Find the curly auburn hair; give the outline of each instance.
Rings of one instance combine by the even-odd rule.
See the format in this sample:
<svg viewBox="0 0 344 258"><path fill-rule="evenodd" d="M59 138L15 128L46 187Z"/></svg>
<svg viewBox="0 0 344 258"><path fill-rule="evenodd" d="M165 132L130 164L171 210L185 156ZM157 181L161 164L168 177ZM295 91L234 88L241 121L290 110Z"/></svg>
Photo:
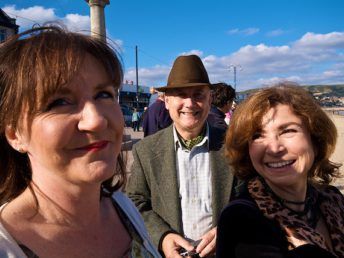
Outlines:
<svg viewBox="0 0 344 258"><path fill-rule="evenodd" d="M255 133L261 129L261 124L263 116L272 108L280 104L288 105L295 114L300 117L310 134L313 145L316 150L316 156L312 167L308 174L309 178L323 184L329 184L334 177L339 177L339 168L341 164L334 163L329 160L330 156L334 152L337 138L337 129L332 121L316 102L314 98L305 90L295 84L289 83L281 83L272 87L264 88L254 93L238 106L231 119L230 127L227 131L225 144L226 156L233 167L235 176L240 179L247 180L257 175L249 156L249 143Z"/></svg>

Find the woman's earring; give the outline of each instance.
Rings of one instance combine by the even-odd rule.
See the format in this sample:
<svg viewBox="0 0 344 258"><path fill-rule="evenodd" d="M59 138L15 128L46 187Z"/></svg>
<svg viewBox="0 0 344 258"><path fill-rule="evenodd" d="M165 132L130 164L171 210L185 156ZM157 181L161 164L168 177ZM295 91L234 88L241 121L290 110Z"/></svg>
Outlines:
<svg viewBox="0 0 344 258"><path fill-rule="evenodd" d="M16 150L21 153L25 153L24 149L21 147L20 147Z"/></svg>

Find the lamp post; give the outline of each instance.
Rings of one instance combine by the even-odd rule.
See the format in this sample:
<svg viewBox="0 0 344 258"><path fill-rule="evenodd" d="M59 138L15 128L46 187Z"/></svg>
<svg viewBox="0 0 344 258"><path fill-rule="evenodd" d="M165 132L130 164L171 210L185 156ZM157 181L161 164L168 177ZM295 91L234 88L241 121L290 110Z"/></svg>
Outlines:
<svg viewBox="0 0 344 258"><path fill-rule="evenodd" d="M139 88L138 84L139 86L138 81L138 46L135 46L135 55L136 59L135 57L136 63L136 106L138 109L139 105L139 97L138 86Z"/></svg>
<svg viewBox="0 0 344 258"><path fill-rule="evenodd" d="M237 74L237 70L240 70L241 71L242 69L241 65L235 65L231 64L230 66L229 64L229 69L227 70L230 70L228 71L233 70L234 83L233 87L234 85L235 92L236 90L236 83L237 79L236 78Z"/></svg>

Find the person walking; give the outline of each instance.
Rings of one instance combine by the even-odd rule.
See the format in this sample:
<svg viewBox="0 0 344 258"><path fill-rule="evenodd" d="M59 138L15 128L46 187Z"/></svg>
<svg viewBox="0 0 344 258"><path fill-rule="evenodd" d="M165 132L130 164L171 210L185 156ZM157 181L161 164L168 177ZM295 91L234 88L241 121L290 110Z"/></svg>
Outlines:
<svg viewBox="0 0 344 258"><path fill-rule="evenodd" d="M139 113L135 107L132 115L132 127L134 132L137 131L139 131L139 122L140 118Z"/></svg>

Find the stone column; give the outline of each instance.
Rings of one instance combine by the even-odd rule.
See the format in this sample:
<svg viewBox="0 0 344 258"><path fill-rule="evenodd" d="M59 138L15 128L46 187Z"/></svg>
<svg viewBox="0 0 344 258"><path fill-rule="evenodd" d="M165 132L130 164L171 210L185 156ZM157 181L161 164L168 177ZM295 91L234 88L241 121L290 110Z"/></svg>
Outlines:
<svg viewBox="0 0 344 258"><path fill-rule="evenodd" d="M110 4L110 0L85 0L88 4L90 7L91 30L91 35L104 41L106 40L106 36L105 19L104 10L105 6Z"/></svg>

